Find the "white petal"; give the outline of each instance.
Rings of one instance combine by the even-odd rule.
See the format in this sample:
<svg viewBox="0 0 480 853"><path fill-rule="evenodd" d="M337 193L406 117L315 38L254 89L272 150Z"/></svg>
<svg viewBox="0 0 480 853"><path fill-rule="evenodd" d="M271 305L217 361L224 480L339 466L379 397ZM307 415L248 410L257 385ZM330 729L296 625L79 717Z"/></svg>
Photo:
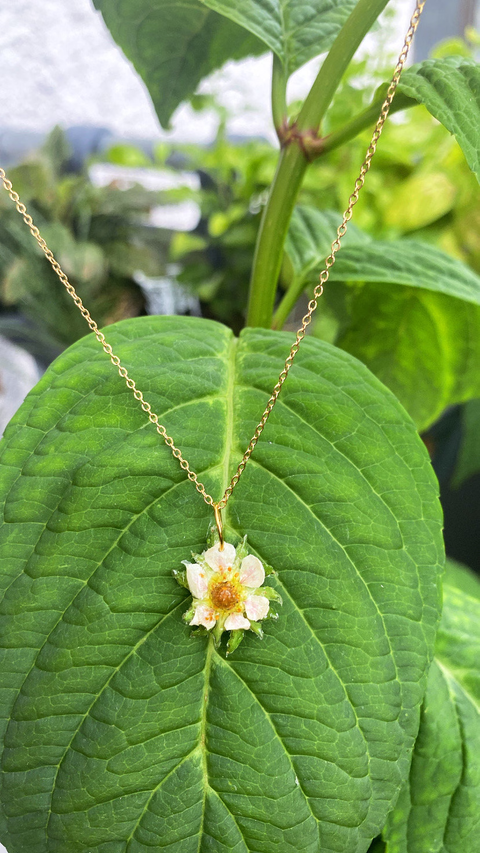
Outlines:
<svg viewBox="0 0 480 853"><path fill-rule="evenodd" d="M257 621L263 619L267 616L269 608L269 601L265 596L259 595L249 595L245 601L245 610L249 619L253 621Z"/></svg>
<svg viewBox="0 0 480 853"><path fill-rule="evenodd" d="M240 582L249 588L255 589L261 586L265 578L265 572L261 561L253 555L248 555L241 561Z"/></svg>
<svg viewBox="0 0 480 853"><path fill-rule="evenodd" d="M233 566L236 554L236 550L234 546L225 542L223 549L221 551L218 543L206 551L203 555L206 561L211 568L217 571L222 569L226 569Z"/></svg>
<svg viewBox="0 0 480 853"><path fill-rule="evenodd" d="M189 624L192 625L202 625L209 630L214 627L216 620L215 610L203 604L198 604L193 617Z"/></svg>
<svg viewBox="0 0 480 853"><path fill-rule="evenodd" d="M207 595L208 587L208 578L206 570L198 564L185 563L187 580L190 591L195 598L202 599Z"/></svg>
<svg viewBox="0 0 480 853"><path fill-rule="evenodd" d="M226 630L233 630L242 629L246 630L250 628L250 624L249 620L245 618L241 613L235 613L228 616L225 622L224 626Z"/></svg>

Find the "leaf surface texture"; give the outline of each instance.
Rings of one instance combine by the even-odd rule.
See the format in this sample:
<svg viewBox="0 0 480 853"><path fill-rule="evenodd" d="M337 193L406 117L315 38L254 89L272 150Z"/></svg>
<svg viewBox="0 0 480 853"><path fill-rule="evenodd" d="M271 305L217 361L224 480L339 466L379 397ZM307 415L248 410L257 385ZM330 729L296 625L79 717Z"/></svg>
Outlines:
<svg viewBox="0 0 480 853"><path fill-rule="evenodd" d="M420 729L414 750L409 780L402 790L398 804L389 818L387 833L387 853L476 853L478 846L480 813L480 583L474 575L454 563L447 573L444 589L444 609L437 640L435 658L430 671L426 695L422 709Z"/></svg>
<svg viewBox="0 0 480 853"><path fill-rule="evenodd" d="M306 340L258 447L228 505L226 537L248 533L250 547L279 573L272 581L285 600L279 621L267 623L263 642L249 634L231 658L212 648L207 638L191 637L181 618L188 599L172 578L172 570L204 547L211 514L94 341L87 336L55 361L12 421L1 444L1 504L3 756L3 840L11 853L87 853L146 853L153 848L174 853L294 853L364 853L379 831L407 773L439 611L438 568L442 562L441 521L435 483L427 453L404 409L381 383L350 355L314 339ZM226 327L206 320L155 317L126 321L109 328L107 338L214 497L221 494L253 432L291 343L289 335L248 328L237 341Z"/></svg>

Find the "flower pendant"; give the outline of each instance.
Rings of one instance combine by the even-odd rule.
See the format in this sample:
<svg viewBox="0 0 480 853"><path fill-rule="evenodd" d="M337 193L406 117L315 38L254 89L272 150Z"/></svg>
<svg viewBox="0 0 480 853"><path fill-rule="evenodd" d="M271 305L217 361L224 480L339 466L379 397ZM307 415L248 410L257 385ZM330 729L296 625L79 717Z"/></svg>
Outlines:
<svg viewBox="0 0 480 853"><path fill-rule="evenodd" d="M182 561L186 569L173 572L177 581L192 593L192 603L182 618L191 626L199 626L204 632L211 632L217 647L224 631L231 631L227 647L227 655L232 653L242 640L246 630L250 630L262 639L263 633L260 622L266 618L275 619L279 617L273 602L281 604L281 597L273 588L263 586L266 574L265 567L257 557L247 552L246 536L237 548L225 541L222 546L212 530L213 544L200 555L192 553L194 562ZM269 574L274 571L266 567Z"/></svg>

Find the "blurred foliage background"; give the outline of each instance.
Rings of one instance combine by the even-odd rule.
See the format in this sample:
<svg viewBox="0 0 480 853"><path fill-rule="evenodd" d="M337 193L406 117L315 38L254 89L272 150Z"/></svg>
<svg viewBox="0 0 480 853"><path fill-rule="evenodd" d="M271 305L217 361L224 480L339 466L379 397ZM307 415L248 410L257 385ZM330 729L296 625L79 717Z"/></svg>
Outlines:
<svg viewBox="0 0 480 853"><path fill-rule="evenodd" d="M275 170L278 150L264 139L230 140L226 132L227 111L208 96L197 95L191 100L197 110L214 107L218 114L218 133L211 146L157 144L153 161L130 143L113 145L107 158L120 168L136 166L176 173L179 168L199 175L200 188L180 187L155 193L138 184L124 190L118 181L102 188L91 183L87 163L81 175L69 170L70 149L63 133L56 127L41 150L10 171L14 183L58 259L101 325L145 312L145 302L134 273L157 277L175 269L172 279L198 296L204 315L225 323L238 332L243 326L252 258L260 217ZM421 105L395 115L387 124L360 202L355 209L355 225L377 239L395 239L406 235L435 245L480 273L480 202L477 183L455 139ZM30 333L24 332L27 346L48 362L49 350L56 353L85 333L85 323L52 274L5 194L0 199L0 333L9 336L19 335L11 314L19 311L29 323ZM298 202L323 210L342 210L371 137L369 129L341 147L314 161L307 172ZM371 102L372 91L388 76L393 57L385 56L380 66L375 56L353 63L327 116L323 137L334 131ZM197 203L200 215L193 231L178 231L152 226L148 215L156 205L177 203L187 200ZM436 55L471 54L477 36L470 32L471 42L454 39L437 47ZM289 273L287 263L281 276L286 287ZM292 117L301 105L290 104Z"/></svg>
<svg viewBox="0 0 480 853"><path fill-rule="evenodd" d="M10 178L57 258L100 326L147 312L142 277L167 279L172 289L182 288L198 299L202 315L228 324L237 334L244 325L250 273L260 217L276 167L279 149L260 138L229 139L226 131L228 112L207 95L195 95L191 100L195 110L216 109L219 130L211 146L156 144L152 158L130 143L116 143L106 154L107 162L121 170L139 167L177 177L180 170L198 175L198 186L180 186L158 192L116 179L101 187L91 180L92 159L80 172L72 170L68 140L60 128L55 128L43 146L10 172ZM438 248L480 274L480 201L477 181L455 139L420 105L394 115L386 126L354 219L354 226L374 239L415 238ZM0 198L0 334L28 349L43 367L87 331L83 319L43 257L5 193ZM450 407L438 426L429 427L425 437L441 482L459 489L480 470L478 415L479 400L472 400L465 405ZM310 164L298 202L325 212L343 210L370 139L369 129ZM371 103L373 93L389 75L394 57L386 55L380 61L375 55L353 62L337 93L321 133L324 137L340 128ZM341 344L339 326L341 285L332 282L314 321L312 333ZM179 204L188 201L198 206L198 224L190 231L156 226L151 215L158 206ZM437 46L436 55L472 55L480 40L474 31L467 32L466 40L455 39ZM288 287L293 272L286 254L279 289ZM294 329L308 296L306 292L285 326ZM453 555L472 565L476 562L471 553L459 553L456 545ZM290 118L294 118L301 104L289 105Z"/></svg>
<svg viewBox="0 0 480 853"><path fill-rule="evenodd" d="M57 127L51 133L42 148L9 172L14 185L55 256L100 325L143 314L145 306L143 294L134 277L137 271L156 276L163 270L170 237L169 233L149 226L147 216L153 206L162 202L162 195L147 190L139 184L123 190L114 182L105 187L94 186L86 170L80 174L72 173L69 167L70 149L64 133ZM44 365L87 331L85 322L26 228L7 195L0 195L0 334L22 344Z"/></svg>

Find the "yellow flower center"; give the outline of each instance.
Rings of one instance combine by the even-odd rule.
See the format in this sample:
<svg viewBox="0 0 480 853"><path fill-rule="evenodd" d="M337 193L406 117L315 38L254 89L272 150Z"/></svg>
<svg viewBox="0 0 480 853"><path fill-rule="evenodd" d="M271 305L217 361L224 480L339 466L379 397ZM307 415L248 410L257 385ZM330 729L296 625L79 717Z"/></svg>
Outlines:
<svg viewBox="0 0 480 853"><path fill-rule="evenodd" d="M238 589L234 584L229 581L223 581L213 585L210 591L210 597L214 607L223 610L229 610L236 606L239 602L241 597Z"/></svg>

